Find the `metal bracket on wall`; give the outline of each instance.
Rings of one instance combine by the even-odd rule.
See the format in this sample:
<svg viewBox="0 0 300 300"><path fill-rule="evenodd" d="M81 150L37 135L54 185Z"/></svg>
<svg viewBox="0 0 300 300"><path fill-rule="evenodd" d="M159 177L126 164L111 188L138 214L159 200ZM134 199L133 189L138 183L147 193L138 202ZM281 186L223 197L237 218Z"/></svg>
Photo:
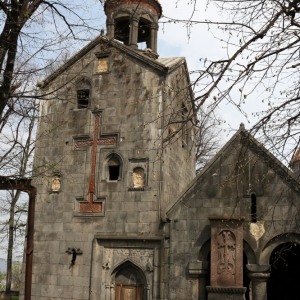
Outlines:
<svg viewBox="0 0 300 300"><path fill-rule="evenodd" d="M71 263L69 267L69 270L73 265L74 267L75 263L77 255L82 255L83 253L81 249L79 248L68 248L66 251L67 254L70 255L72 254L72 258Z"/></svg>

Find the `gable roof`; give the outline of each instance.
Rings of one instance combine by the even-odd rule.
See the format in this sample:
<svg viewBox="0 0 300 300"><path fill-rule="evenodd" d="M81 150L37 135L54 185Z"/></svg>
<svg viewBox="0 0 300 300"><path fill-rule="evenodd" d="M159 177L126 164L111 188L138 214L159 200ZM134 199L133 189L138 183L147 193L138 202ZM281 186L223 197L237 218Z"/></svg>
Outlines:
<svg viewBox="0 0 300 300"><path fill-rule="evenodd" d="M171 72L181 65L184 64L187 69L185 58L183 57L154 59L149 57L145 55L145 51L136 50L117 41L118 40L108 38L107 36L100 35L97 37L68 60L60 67L40 83L39 82L39 86L45 87L62 73L68 69L87 53L95 47L100 43L105 43L106 45L110 45L143 62L157 71L164 74L167 74Z"/></svg>
<svg viewBox="0 0 300 300"><path fill-rule="evenodd" d="M181 194L176 202L171 205L167 210L167 215L171 214L181 202L184 204L190 199L189 194L195 188L197 184L201 179L222 155L231 145L236 139L240 139L240 143L248 147L252 151L261 155L262 159L266 160L269 164L271 169L285 181L292 189L298 193L300 192L300 183L297 176L277 159L274 155L270 152L249 133L245 128L243 123L241 123L240 128L203 169L192 181L187 187Z"/></svg>

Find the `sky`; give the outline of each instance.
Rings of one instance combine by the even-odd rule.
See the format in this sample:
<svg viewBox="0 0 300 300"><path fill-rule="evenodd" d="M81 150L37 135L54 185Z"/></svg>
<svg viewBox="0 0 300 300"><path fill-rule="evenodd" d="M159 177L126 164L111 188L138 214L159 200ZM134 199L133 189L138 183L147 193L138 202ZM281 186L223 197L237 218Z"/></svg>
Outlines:
<svg viewBox="0 0 300 300"><path fill-rule="evenodd" d="M180 56L186 57L188 67L190 72L197 70L200 66L200 59L218 60L226 58L226 52L223 45L216 37L221 37L222 33L216 26L208 29L207 25L203 24L195 25L191 30L189 36L187 29L182 22L171 22L167 24L160 24L158 47L158 51L161 57ZM228 140L235 130L239 128L240 123L244 123L248 130L258 120L251 116L253 112L259 111L264 108L258 93L251 94L242 108L247 111L248 119L232 105L225 102L221 103L217 112L220 118L226 122L222 127L226 131L224 137L224 141ZM190 19L194 10L194 6L187 0L169 1L171 0L160 0L163 10L163 15L169 18L183 20ZM206 20L215 21L228 20L228 17L221 15L213 3L206 5L206 1L198 1L193 15L192 20L202 21ZM239 97L238 90L235 98Z"/></svg>
<svg viewBox="0 0 300 300"><path fill-rule="evenodd" d="M160 20L159 26L158 43L158 53L162 58L173 57L185 57L187 61L189 71L192 72L201 66L200 59L218 60L226 57L226 51L223 44L216 38L222 38L222 31L218 30L217 26L208 29L207 25L203 24L193 26L189 32L183 22L168 22L169 18L177 20L186 20L192 18L192 20L202 21L206 20L215 21L228 20L229 16L223 16L213 3L207 4L206 0L177 0L173 1L167 0L160 0L163 10L163 16ZM247 100L242 108L248 112L248 119L238 111L232 104L222 103L217 112L219 117L227 123L222 125L224 129L232 128L234 131L238 129L241 122L245 123L247 129L258 121L252 117L252 112L259 111L262 109L263 105L257 94L252 94ZM89 6L91 0L83 0L82 5L86 7L85 16L90 19L89 23L99 31L102 29L106 30L106 17L101 6L98 1L92 0L93 6ZM96 37L97 31L91 32L91 37ZM227 135L232 135L233 130L226 130ZM77 46L78 51L83 45L78 42ZM237 88L236 99L240 96ZM194 2L196 2L196 6L194 8ZM193 81L193 74L191 78ZM228 136L224 139L230 138Z"/></svg>

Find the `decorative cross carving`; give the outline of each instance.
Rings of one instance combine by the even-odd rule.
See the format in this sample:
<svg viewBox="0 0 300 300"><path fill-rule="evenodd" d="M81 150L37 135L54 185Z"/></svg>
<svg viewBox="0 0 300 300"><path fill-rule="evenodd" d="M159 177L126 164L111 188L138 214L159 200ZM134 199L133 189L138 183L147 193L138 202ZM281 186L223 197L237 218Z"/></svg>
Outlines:
<svg viewBox="0 0 300 300"><path fill-rule="evenodd" d="M95 186L95 178L96 164L97 146L100 145L114 145L116 141L114 137L108 138L99 138L99 136L100 114L96 114L95 117L94 133L93 140L76 140L75 147L77 148L89 146L92 146L91 151L92 149L91 164L91 170L89 182L88 193L88 203L80 203L79 208L79 212L102 212L102 203L95 203L93 199L95 194L96 187Z"/></svg>

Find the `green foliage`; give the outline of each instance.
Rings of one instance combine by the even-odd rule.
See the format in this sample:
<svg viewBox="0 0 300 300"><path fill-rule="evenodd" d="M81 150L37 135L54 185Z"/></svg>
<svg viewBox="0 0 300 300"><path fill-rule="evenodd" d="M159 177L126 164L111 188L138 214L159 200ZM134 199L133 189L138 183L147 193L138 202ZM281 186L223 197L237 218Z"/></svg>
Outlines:
<svg viewBox="0 0 300 300"><path fill-rule="evenodd" d="M5 282L6 276L6 272L0 272L0 291L3 291L5 288Z"/></svg>
<svg viewBox="0 0 300 300"><path fill-rule="evenodd" d="M14 261L12 265L12 290L16 291L20 290L20 285L22 266L21 262L17 261Z"/></svg>

